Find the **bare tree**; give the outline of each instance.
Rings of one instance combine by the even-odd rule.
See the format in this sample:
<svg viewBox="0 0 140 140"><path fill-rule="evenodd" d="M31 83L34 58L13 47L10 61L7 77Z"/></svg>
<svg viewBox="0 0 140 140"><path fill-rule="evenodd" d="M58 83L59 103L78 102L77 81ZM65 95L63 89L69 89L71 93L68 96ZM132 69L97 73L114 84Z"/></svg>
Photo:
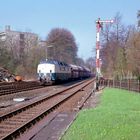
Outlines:
<svg viewBox="0 0 140 140"><path fill-rule="evenodd" d="M60 28L54 28L56 29L52 29L48 35L47 40L47 46L54 46L48 48L48 52L49 56L51 55L53 59L58 59L56 60L64 61L68 63L76 63L77 53L77 47L74 36L73 36L71 32L66 29Z"/></svg>
<svg viewBox="0 0 140 140"><path fill-rule="evenodd" d="M135 30L135 32L132 32L129 38L129 40L127 44L128 48L127 46L127 62L129 71L133 73L133 75L138 76L140 76L140 54L139 56L140 52L140 33Z"/></svg>
<svg viewBox="0 0 140 140"><path fill-rule="evenodd" d="M138 23L138 27L140 27L140 10L138 10L137 15Z"/></svg>
<svg viewBox="0 0 140 140"><path fill-rule="evenodd" d="M85 63L85 64L94 74L96 71L96 70L95 67L96 69L95 63L96 65L96 61L95 58L91 57L87 59Z"/></svg>
<svg viewBox="0 0 140 140"><path fill-rule="evenodd" d="M126 53L126 44L128 40L130 32L129 33L129 28L125 27L121 22L122 17L121 16L118 12L115 17L115 23L111 26L106 26L102 37L103 39L101 52L101 56L103 64L103 71L106 76L111 78L114 77L118 76L121 77L125 77L127 72Z"/></svg>

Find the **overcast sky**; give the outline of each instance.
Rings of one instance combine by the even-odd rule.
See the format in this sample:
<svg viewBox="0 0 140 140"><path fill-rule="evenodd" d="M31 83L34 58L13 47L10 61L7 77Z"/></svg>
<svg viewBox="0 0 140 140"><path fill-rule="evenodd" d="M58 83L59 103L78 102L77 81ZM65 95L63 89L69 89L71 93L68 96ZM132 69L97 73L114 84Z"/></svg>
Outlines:
<svg viewBox="0 0 140 140"><path fill-rule="evenodd" d="M96 55L92 51L95 46L96 37L96 33L95 20L99 17L102 19L112 19L118 11L122 15L122 19L123 23L128 25L132 24L136 25L137 19L137 11L140 10L140 0L0 0L0 31L4 31L5 25L10 25L12 30L27 31L31 31L38 34L42 39L46 39L47 34L49 33L51 29L56 27L65 28L72 32L75 38L78 45L78 55L84 59Z"/></svg>

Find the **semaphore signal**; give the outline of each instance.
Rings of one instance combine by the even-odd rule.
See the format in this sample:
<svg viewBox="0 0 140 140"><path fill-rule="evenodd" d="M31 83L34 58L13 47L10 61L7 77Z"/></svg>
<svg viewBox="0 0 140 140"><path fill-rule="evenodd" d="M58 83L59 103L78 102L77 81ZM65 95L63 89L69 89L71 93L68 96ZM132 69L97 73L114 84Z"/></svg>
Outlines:
<svg viewBox="0 0 140 140"><path fill-rule="evenodd" d="M96 22L96 78L98 79L101 75L101 66L100 51L100 34L99 34L102 27L104 23L109 24L107 23L112 23L115 21L111 20L100 20L100 18L98 18L98 20Z"/></svg>

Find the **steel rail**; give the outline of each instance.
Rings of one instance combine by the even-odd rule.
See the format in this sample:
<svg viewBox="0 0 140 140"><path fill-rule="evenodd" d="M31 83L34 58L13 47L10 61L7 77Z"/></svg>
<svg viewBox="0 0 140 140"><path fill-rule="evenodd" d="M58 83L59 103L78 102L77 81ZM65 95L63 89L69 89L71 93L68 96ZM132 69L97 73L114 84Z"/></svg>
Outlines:
<svg viewBox="0 0 140 140"><path fill-rule="evenodd" d="M50 96L44 97L43 98L33 102L29 105L27 105L21 108L9 113L4 115L0 117L1 122L0 123L1 132L2 132L7 128L2 125L2 124L7 123L12 121L12 118L14 121L14 117L16 115L21 114L25 112L26 113L18 118L21 118L19 119L15 118L15 120L20 120L17 122L21 125L15 128L10 128L13 130L7 130L9 133L5 135L5 133L4 132L2 136L0 136L0 139L4 140L7 139L12 139L10 138L17 136L15 135L19 135L19 133L24 131L25 129L29 127L42 117L50 112L69 98L75 94L80 90L90 84L90 83L94 81L92 80L88 81L87 80L85 84L84 82L79 83L76 85L69 87L62 91L55 93ZM45 106L45 108L41 107L40 106L42 102L42 107L44 103L45 105L47 100L50 99L55 96L57 96L57 95L61 96L61 98L59 97L57 101L53 102L47 107ZM69 93L68 92L70 90L74 88L77 88ZM36 112L37 108L42 110L39 110L40 113ZM31 111L27 113L28 109L32 109ZM27 118L25 117L29 117L28 121L26 120ZM67 91L67 93L68 94L65 94L63 93ZM25 123L24 120L24 118L25 119ZM21 121L23 121L22 123L20 121ZM31 116L33 115L34 117ZM21 117L23 116L23 118ZM9 118L9 122L8 120ZM2 129L3 127L3 131Z"/></svg>

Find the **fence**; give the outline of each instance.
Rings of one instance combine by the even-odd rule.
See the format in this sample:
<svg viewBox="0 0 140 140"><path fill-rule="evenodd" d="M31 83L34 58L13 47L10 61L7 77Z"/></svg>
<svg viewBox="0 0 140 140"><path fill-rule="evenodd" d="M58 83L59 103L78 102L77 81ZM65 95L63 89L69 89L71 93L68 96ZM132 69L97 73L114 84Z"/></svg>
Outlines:
<svg viewBox="0 0 140 140"><path fill-rule="evenodd" d="M127 80L112 80L106 79L108 80L100 80L100 85L102 86L106 86L111 87L124 89L132 91L139 92L140 94L140 81L138 80L129 80L131 79Z"/></svg>

